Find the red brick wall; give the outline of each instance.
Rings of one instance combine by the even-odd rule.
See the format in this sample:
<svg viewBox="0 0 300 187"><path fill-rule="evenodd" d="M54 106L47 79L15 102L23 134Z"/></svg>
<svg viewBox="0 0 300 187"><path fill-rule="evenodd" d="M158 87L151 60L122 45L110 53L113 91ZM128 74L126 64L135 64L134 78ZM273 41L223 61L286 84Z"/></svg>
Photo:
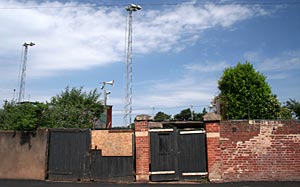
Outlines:
<svg viewBox="0 0 300 187"><path fill-rule="evenodd" d="M207 146L208 166L208 176L211 181L216 181L221 180L221 166L222 168L221 162L221 158L220 139L220 127L219 122L207 122L205 126L206 133L207 139Z"/></svg>
<svg viewBox="0 0 300 187"><path fill-rule="evenodd" d="M222 121L220 125L220 141L222 169L222 180L227 181L255 181L262 180L266 181L271 180L300 180L300 121L250 121ZM208 161L214 159L208 155Z"/></svg>
<svg viewBox="0 0 300 187"><path fill-rule="evenodd" d="M107 108L106 107L107 111L107 115L106 124L106 128L112 128L112 106L106 106Z"/></svg>
<svg viewBox="0 0 300 187"><path fill-rule="evenodd" d="M208 166L209 180L214 181L272 181L276 180L285 181L293 180L300 181L300 121L266 121L262 120L256 121L241 120L231 121L224 121L220 122L215 120L210 121L208 119L205 123L207 142ZM150 149L148 127L148 121L136 121L135 126L136 154L136 181L149 181L149 173Z"/></svg>
<svg viewBox="0 0 300 187"><path fill-rule="evenodd" d="M139 181L149 181L149 169L150 155L149 151L150 151L149 137L148 128L148 122L146 121L136 121L135 124L135 132L136 152L136 180Z"/></svg>

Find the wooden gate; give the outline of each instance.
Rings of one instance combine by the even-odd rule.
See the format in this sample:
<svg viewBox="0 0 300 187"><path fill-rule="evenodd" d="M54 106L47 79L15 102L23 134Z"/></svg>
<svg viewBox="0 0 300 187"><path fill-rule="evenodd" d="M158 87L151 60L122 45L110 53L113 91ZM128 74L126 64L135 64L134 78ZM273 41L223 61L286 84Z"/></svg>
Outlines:
<svg viewBox="0 0 300 187"><path fill-rule="evenodd" d="M89 178L89 156L88 158L90 147L90 131L88 130L75 129L67 130L51 129L49 138L48 173L48 179L53 180L83 180Z"/></svg>
<svg viewBox="0 0 300 187"><path fill-rule="evenodd" d="M150 129L150 136L151 164L151 168L150 176L152 181L158 181L177 180L179 179L178 166L178 155L177 157L178 151L176 129L175 129L169 128L171 129Z"/></svg>
<svg viewBox="0 0 300 187"><path fill-rule="evenodd" d="M133 161L133 157L129 156L102 156L101 151L102 150L95 150L91 151L91 180L97 181L112 182L130 182L134 181L134 172Z"/></svg>
<svg viewBox="0 0 300 187"><path fill-rule="evenodd" d="M150 140L151 160L150 175L152 181L165 181L174 180L197 181L203 179L207 174L206 148L205 137L205 131L197 129L181 130L174 128L168 128L166 129L150 129Z"/></svg>
<svg viewBox="0 0 300 187"><path fill-rule="evenodd" d="M92 180L110 182L116 182L123 181L130 182L134 180L133 156L102 156L101 150L91 150L91 134L90 130L74 129L52 129L49 131L48 164L48 179L51 180L70 181L87 180Z"/></svg>

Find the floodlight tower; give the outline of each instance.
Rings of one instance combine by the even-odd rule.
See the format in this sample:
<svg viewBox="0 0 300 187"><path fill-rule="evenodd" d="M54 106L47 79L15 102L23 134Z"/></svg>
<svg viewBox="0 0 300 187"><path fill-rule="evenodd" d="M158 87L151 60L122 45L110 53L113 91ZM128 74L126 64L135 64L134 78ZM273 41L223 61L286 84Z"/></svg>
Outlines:
<svg viewBox="0 0 300 187"><path fill-rule="evenodd" d="M124 125L130 125L132 120L131 118L132 110L132 13L136 11L140 10L143 8L139 5L133 4L129 4L131 5L125 7L126 11L128 11L128 25L126 33L128 34L126 50L126 77L125 96L124 116L123 121ZM128 120L129 117L129 122Z"/></svg>
<svg viewBox="0 0 300 187"><path fill-rule="evenodd" d="M25 48L24 53L22 57L22 62L21 60L22 66L21 73L20 84L19 93L18 102L20 102L24 99L25 89L26 70L27 59L28 47L29 46L33 46L36 44L32 42L28 43L24 43L23 46Z"/></svg>

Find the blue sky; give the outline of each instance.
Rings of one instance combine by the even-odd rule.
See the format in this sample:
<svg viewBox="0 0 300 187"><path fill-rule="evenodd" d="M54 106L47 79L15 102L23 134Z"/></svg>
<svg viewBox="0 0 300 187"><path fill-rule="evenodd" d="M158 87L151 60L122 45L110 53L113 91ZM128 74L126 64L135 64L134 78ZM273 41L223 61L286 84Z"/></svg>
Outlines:
<svg viewBox="0 0 300 187"><path fill-rule="evenodd" d="M300 88L299 84L300 76L300 1L279 1L275 0L255 1L236 1L232 0L212 1L197 1L154 0L134 2L142 5L143 9L133 14L133 114L152 114L161 111L171 114L175 114L192 105L196 112L201 112L203 108L208 106L212 97L218 94L217 82L226 67L234 66L238 62L250 61L256 69L267 77L267 81L280 101L284 102L291 98L300 100ZM100 82L115 80L115 86L106 88L111 92L107 103L113 105L113 126L121 126L124 105L125 75L125 29L127 13L123 6L132 3L128 0L118 1L102 1L98 0L70 1L65 0L49 1L0 0L0 34L1 38L0 47L0 97L2 106L4 100L11 100L15 97L13 90L18 88L18 79L22 46L23 42L35 42L37 46L29 47L25 94L26 100L44 102L64 90L66 86L75 87L83 86L86 91L101 87Z"/></svg>

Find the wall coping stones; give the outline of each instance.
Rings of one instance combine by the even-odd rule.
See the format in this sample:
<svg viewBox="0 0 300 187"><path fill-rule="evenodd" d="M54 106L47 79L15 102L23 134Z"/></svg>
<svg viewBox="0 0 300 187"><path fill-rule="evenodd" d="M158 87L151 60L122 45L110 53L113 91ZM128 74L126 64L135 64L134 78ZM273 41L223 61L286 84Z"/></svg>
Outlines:
<svg viewBox="0 0 300 187"><path fill-rule="evenodd" d="M221 121L221 116L220 115L213 112L210 112L208 113L203 116L203 121L207 122L212 121Z"/></svg>

